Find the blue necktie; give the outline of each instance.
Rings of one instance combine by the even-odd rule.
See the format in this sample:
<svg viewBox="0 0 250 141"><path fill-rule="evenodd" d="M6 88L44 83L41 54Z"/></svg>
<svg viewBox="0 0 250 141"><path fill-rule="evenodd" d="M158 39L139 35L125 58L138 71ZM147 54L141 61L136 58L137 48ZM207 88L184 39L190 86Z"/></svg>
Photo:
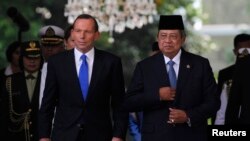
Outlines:
<svg viewBox="0 0 250 141"><path fill-rule="evenodd" d="M175 63L175 62L171 60L167 63L169 66L169 72L168 73L171 87L174 88L176 88L176 80L177 82L176 78L176 74L174 69L173 66Z"/></svg>
<svg viewBox="0 0 250 141"><path fill-rule="evenodd" d="M82 61L82 64L80 68L79 77L81 88L83 97L86 102L86 100L87 97L89 84L88 79L88 68L87 59L86 61L87 56L83 54L81 57Z"/></svg>

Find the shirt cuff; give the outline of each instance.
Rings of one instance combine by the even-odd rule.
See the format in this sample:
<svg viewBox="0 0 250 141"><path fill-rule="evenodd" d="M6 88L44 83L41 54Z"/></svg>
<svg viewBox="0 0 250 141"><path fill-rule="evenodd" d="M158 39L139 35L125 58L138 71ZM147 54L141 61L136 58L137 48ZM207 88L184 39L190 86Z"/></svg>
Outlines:
<svg viewBox="0 0 250 141"><path fill-rule="evenodd" d="M191 126L191 121L189 117L187 120L187 123L190 128Z"/></svg>

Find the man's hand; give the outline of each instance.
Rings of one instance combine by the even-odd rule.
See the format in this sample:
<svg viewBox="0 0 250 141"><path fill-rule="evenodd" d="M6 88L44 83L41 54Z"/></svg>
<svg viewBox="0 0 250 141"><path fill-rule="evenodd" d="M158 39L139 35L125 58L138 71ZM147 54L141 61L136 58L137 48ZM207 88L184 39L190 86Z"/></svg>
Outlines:
<svg viewBox="0 0 250 141"><path fill-rule="evenodd" d="M179 109L169 108L170 112L169 115L169 119L168 123L172 124L179 123L184 123L188 121L188 119L187 115L185 111Z"/></svg>
<svg viewBox="0 0 250 141"><path fill-rule="evenodd" d="M159 90L159 92L160 100L169 101L170 101L174 100L176 92L176 90L170 87L161 87Z"/></svg>
<svg viewBox="0 0 250 141"><path fill-rule="evenodd" d="M113 141L123 141L123 139L117 137L113 137L112 140Z"/></svg>
<svg viewBox="0 0 250 141"><path fill-rule="evenodd" d="M50 138L42 138L38 141L51 141Z"/></svg>

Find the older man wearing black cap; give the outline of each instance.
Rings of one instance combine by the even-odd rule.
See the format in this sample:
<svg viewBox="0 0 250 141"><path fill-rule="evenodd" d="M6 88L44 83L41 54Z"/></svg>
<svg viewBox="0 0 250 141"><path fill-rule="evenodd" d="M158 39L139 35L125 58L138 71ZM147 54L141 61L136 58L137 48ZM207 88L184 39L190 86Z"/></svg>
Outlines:
<svg viewBox="0 0 250 141"><path fill-rule="evenodd" d="M38 41L28 41L21 44L21 53L19 62L20 68L24 71L22 72L11 75L6 78L6 85L4 90L4 94L6 97L4 102L9 106L4 110L8 113L0 113L3 114L7 114L7 127L6 131L8 132L6 135L8 140L15 141L38 141L37 119L39 102L39 95L40 81L41 75L40 70L43 63L43 58L42 60L40 45Z"/></svg>
<svg viewBox="0 0 250 141"><path fill-rule="evenodd" d="M64 30L61 28L57 26L53 25L48 25L43 27L42 27L39 32L40 41L42 48L42 52L45 63L43 64L42 71L42 78L41 82L40 91L39 105L40 105L42 100L44 88L45 86L45 82L47 74L47 62L50 57L65 50L64 47Z"/></svg>
<svg viewBox="0 0 250 141"><path fill-rule="evenodd" d="M142 136L142 141L150 141L154 140L159 141L165 140L170 141L182 141L186 140L195 141L207 141L207 133L206 129L207 123L207 118L215 114L220 104L219 99L216 95L216 83L208 59L186 52L182 47L185 41L186 35L184 30L184 26L181 15L165 15L160 17L159 29L157 37L160 52L141 61L136 66L132 80L125 97L124 104L124 108L131 112L134 111L143 111Z"/></svg>

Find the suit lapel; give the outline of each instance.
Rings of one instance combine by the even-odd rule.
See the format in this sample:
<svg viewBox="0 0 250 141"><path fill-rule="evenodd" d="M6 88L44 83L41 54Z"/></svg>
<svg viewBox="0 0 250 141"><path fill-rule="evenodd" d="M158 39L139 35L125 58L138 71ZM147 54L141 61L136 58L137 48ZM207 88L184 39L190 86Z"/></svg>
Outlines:
<svg viewBox="0 0 250 141"><path fill-rule="evenodd" d="M177 106L182 93L182 90L186 89L184 87L187 82L188 78L190 75L191 70L193 66L192 67L192 62L190 60L186 51L182 50L182 54L181 54L179 70L177 84L177 88L176 93L177 93L175 102Z"/></svg>
<svg viewBox="0 0 250 141"><path fill-rule="evenodd" d="M62 68L65 69L62 71L66 71L65 70L66 69L68 70L65 72L69 72L71 73L66 75L70 75L70 77L69 79L73 80L72 81L72 87L71 85L72 94L75 94L71 96L73 96L77 99L81 99L83 104L84 102L81 89L79 79L77 74L77 70L76 66L75 61L74 49L73 49L69 51L67 51L64 62L67 66L67 68L66 68Z"/></svg>
<svg viewBox="0 0 250 141"><path fill-rule="evenodd" d="M99 76L101 73L103 67L103 63L104 64L102 59L104 59L101 56L101 52L97 49L95 49L94 59L92 73L91 79L89 87L89 90L87 98L88 100L88 98L92 93L92 92L94 89L96 84L97 84Z"/></svg>
<svg viewBox="0 0 250 141"><path fill-rule="evenodd" d="M155 57L154 61L153 64L154 62L154 67L152 67L156 69L153 71L155 71L153 75L156 75L157 79L158 81L159 79L159 87L170 86L169 79L167 73L166 65L164 59L163 55L162 53L158 53Z"/></svg>
<svg viewBox="0 0 250 141"><path fill-rule="evenodd" d="M68 62L65 63L68 65L69 72L72 72L72 79L77 81L74 82L76 83L74 84L79 85L79 89L81 89L80 86L80 82L79 84L78 78L76 66L75 61L74 50L70 50L67 55L67 58L69 58L64 60Z"/></svg>
<svg viewBox="0 0 250 141"><path fill-rule="evenodd" d="M89 100L86 100L84 102L81 89L79 80L76 69L75 61L74 50L70 50L68 54L68 59L65 59L65 63L67 63L68 67L67 69L69 69L68 72L72 72L72 74L71 76L73 81L72 90L74 90L77 95L77 98L81 98L83 102L83 103L87 103L85 102ZM100 73L101 75L102 66L103 66L101 54L99 50L95 49L94 59L92 73L91 79L89 87L88 96L87 94L87 99L89 99L89 96L91 96L95 86L97 84Z"/></svg>

